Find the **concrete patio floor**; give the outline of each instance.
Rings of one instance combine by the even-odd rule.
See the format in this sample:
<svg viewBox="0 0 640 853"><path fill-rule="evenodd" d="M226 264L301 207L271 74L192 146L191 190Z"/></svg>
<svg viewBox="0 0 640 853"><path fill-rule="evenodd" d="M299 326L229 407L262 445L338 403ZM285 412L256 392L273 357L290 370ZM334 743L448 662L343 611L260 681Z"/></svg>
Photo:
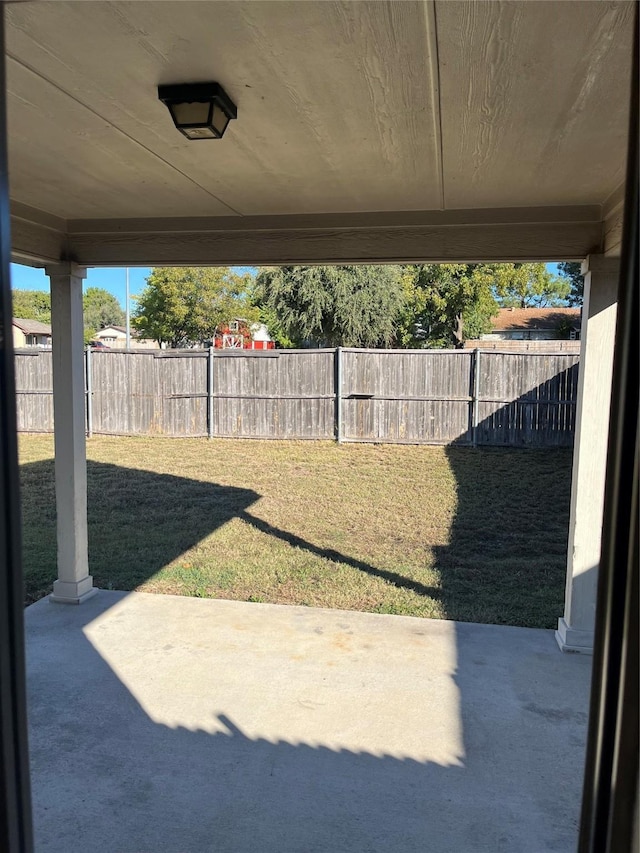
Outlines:
<svg viewBox="0 0 640 853"><path fill-rule="evenodd" d="M560 653L552 632L317 609L103 591L79 608L40 601L26 610L31 761L37 853L243 853L380 852L509 851L520 853L575 850L583 767L591 658Z"/></svg>

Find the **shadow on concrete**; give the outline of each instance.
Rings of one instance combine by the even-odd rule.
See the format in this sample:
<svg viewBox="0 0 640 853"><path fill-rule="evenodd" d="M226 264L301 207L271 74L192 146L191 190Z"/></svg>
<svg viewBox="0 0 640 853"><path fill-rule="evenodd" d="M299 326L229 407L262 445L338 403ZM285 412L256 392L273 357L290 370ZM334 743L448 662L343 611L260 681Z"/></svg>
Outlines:
<svg viewBox="0 0 640 853"><path fill-rule="evenodd" d="M269 621L268 606L219 602L227 606L256 609L265 631L241 625L237 669L219 670L218 654L228 655L233 646L193 648L193 629L188 642L173 628L158 624L139 626L118 605L129 597L105 591L79 609L49 604L45 599L27 610L31 746L37 850L41 853L144 853L228 853L323 853L330 850L364 853L472 852L541 853L542 849L574 853L586 718L587 662L558 654L550 633L492 626L457 625L450 632L453 668L437 660L443 641L429 629L409 631L422 646L407 665L424 677L418 707L407 714L401 675L390 661L363 654L358 686L345 685L338 658L330 689L347 710L336 731L323 730L326 738L337 744L354 731L367 743L367 724L379 725L360 696L382 691L395 711L388 713L389 739L397 745L400 726L405 755L332 747L319 743L318 707L306 701L323 674L313 660L301 666L284 663L292 678L281 680L261 661L270 648L263 637L283 632L283 624ZM221 673L194 687L212 712L193 728L157 722L149 714L163 706L161 688L182 696L181 720L189 717L192 682L182 682L179 669L165 659L182 644L193 654L204 655L201 672ZM266 703L281 732L292 714L299 733L302 717L312 743L247 735L242 725L260 731ZM461 732L454 749L440 727L442 690L449 694L451 724ZM343 640L362 640L361 629L349 613L340 614ZM300 652L306 638L284 630L286 659ZM450 760L416 760L412 755L434 754L448 741ZM129 631L125 652L114 653L114 633ZM200 613L215 619L214 602L192 601ZM138 662L138 676L132 676L125 662L134 649ZM234 694L235 719L225 712L224 701ZM246 701L237 698L248 682L254 682ZM366 616L377 621L396 617ZM195 669L187 659L183 669Z"/></svg>

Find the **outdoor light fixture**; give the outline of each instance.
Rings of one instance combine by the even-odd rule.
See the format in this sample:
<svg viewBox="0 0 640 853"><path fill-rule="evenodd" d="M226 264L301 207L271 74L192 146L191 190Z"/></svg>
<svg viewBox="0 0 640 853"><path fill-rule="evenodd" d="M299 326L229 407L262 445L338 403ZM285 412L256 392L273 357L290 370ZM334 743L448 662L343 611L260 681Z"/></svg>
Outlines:
<svg viewBox="0 0 640 853"><path fill-rule="evenodd" d="M230 120L237 118L237 108L220 85L216 83L191 84L163 85L158 87L158 97L167 106L176 127L190 140L217 139L222 137Z"/></svg>

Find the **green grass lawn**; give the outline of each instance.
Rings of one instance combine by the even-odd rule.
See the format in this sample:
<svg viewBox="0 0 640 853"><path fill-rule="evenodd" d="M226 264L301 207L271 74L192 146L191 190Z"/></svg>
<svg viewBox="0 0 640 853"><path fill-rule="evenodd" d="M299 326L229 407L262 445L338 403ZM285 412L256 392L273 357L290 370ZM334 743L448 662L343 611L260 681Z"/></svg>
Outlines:
<svg viewBox="0 0 640 853"><path fill-rule="evenodd" d="M571 472L570 450L475 449L305 442L94 437L88 441L88 499L90 567L96 585L103 588L337 608L458 620L552 628L562 613ZM53 438L22 435L20 440L26 592L28 602L47 594L56 575Z"/></svg>

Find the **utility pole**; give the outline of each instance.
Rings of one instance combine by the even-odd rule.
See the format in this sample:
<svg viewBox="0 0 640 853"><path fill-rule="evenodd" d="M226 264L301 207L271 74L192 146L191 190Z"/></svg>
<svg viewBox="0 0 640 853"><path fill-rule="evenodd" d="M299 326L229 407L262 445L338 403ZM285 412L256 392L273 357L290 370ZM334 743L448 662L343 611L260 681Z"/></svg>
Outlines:
<svg viewBox="0 0 640 853"><path fill-rule="evenodd" d="M129 269L127 266L126 271L126 286L125 290L126 312L126 349L129 350L130 348L130 307L129 284Z"/></svg>

